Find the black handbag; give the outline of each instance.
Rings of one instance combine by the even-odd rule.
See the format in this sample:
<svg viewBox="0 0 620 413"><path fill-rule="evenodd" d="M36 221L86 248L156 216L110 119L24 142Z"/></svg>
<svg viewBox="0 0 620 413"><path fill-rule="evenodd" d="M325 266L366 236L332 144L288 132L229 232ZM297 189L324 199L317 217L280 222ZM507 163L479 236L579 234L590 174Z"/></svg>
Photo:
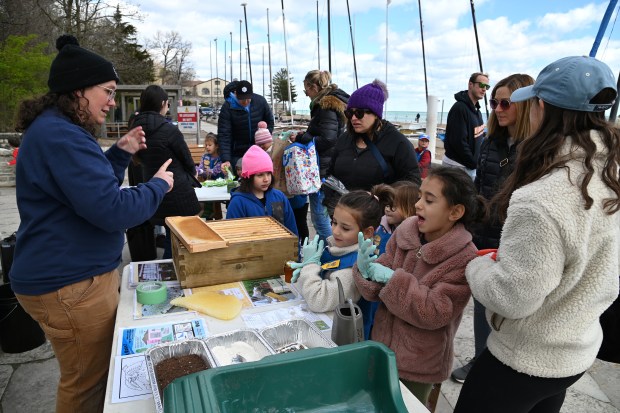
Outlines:
<svg viewBox="0 0 620 413"><path fill-rule="evenodd" d="M332 175L330 175L322 181L321 190L324 194L323 205L328 209L329 216L333 216L334 210L341 196L349 192L346 188L342 182Z"/></svg>

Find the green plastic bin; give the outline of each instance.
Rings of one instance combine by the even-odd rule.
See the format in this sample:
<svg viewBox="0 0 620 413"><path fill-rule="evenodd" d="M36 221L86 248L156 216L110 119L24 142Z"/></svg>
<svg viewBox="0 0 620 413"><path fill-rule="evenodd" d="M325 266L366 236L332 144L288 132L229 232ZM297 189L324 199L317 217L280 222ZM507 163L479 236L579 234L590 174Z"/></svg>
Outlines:
<svg viewBox="0 0 620 413"><path fill-rule="evenodd" d="M210 412L233 413L284 412L288 413L367 412L407 412L400 390L394 353L381 343L367 341L334 348L314 348L291 353L268 356L259 361L215 368L176 379L164 390L164 412L169 413Z"/></svg>

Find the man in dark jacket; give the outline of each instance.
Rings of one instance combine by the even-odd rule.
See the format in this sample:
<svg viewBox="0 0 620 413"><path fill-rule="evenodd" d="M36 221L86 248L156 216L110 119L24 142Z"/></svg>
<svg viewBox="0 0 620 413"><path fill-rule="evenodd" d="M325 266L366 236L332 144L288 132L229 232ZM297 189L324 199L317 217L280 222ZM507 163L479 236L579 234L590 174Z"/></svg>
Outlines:
<svg viewBox="0 0 620 413"><path fill-rule="evenodd" d="M263 121L267 123L269 131L273 134L274 120L272 112L265 98L253 92L252 84L244 80L230 82L224 89L225 102L221 108L218 121L218 137L222 167L234 165L254 143L254 135L258 128L258 122Z"/></svg>
<svg viewBox="0 0 620 413"><path fill-rule="evenodd" d="M443 159L443 166L459 167L466 170L473 180L476 172L478 154L485 128L480 110L479 100L483 98L490 86L488 74L477 72L470 76L467 90L459 92L454 95L456 101L450 110L448 115L444 142L445 152Z"/></svg>

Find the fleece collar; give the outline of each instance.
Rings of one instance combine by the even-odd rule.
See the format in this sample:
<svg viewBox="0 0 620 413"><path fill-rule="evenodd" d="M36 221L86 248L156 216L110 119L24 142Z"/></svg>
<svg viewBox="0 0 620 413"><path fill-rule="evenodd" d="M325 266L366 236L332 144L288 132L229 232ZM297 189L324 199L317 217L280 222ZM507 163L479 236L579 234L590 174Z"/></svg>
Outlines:
<svg viewBox="0 0 620 413"><path fill-rule="evenodd" d="M397 243L400 249L407 250L416 250L420 249L422 258L428 264L434 265L447 260L455 255L472 241L472 234L461 224L456 224L449 232L439 239L422 245L420 241L420 233L417 226L418 216L407 218L407 219L400 224L391 237L396 237Z"/></svg>

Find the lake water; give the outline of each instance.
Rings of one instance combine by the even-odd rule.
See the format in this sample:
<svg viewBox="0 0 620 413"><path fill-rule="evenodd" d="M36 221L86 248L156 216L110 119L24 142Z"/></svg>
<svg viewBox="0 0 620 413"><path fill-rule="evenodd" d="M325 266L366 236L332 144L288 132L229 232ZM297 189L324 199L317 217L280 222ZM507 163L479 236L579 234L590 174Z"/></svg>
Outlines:
<svg viewBox="0 0 620 413"><path fill-rule="evenodd" d="M420 122L426 122L427 113L420 111L421 112L413 111L393 111L389 110L384 113L384 118L389 121L401 124L403 127L410 123L415 123L415 118L418 113L420 114ZM446 124L448 112L437 112L437 124ZM307 110L295 110L295 114L300 114L309 115L311 111ZM483 113L483 119L487 118L486 117L485 113Z"/></svg>

